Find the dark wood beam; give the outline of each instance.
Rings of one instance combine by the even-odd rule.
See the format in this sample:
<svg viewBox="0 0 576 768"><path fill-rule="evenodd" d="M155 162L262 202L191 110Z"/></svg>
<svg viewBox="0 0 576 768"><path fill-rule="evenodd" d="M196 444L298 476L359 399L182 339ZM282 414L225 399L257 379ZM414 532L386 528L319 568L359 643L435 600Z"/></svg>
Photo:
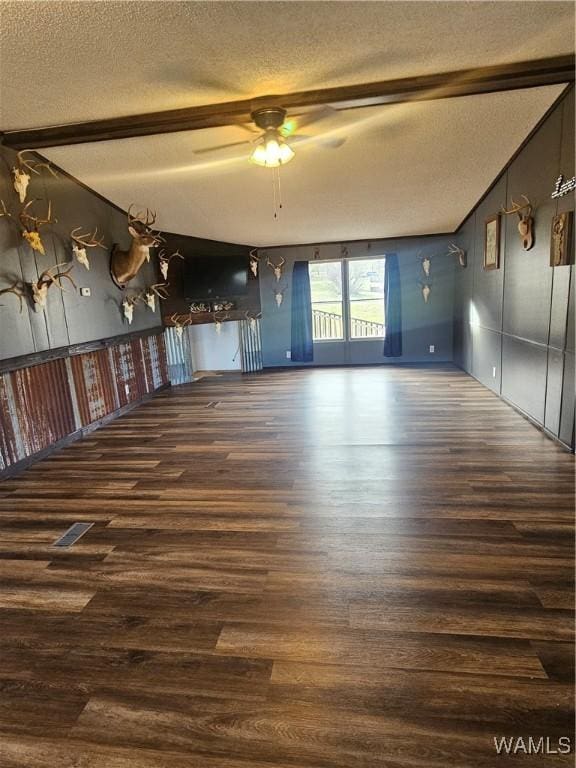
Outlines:
<svg viewBox="0 0 576 768"><path fill-rule="evenodd" d="M293 114L315 106L329 104L338 109L344 109L447 98L573 82L575 65L574 54L557 57L414 77L261 97L250 99L72 124L5 132L2 143L15 149L36 148L92 142L248 123L252 110L267 105L281 105Z"/></svg>

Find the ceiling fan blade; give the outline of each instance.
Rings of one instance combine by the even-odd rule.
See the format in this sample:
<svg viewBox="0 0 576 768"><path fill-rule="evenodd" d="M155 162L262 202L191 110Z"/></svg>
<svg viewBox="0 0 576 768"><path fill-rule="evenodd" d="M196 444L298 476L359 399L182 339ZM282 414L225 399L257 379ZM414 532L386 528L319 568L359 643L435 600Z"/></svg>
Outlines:
<svg viewBox="0 0 576 768"><path fill-rule="evenodd" d="M253 143L245 139L244 141L234 142L207 148L202 149L194 150L193 155L206 155L210 154L223 152L235 147L242 146L249 146Z"/></svg>
<svg viewBox="0 0 576 768"><path fill-rule="evenodd" d="M301 129L309 125L316 124L328 119L338 117L338 110L328 106L325 106L318 109L313 110L296 117L288 117L280 129L280 133L285 137L290 136L297 132L300 133Z"/></svg>
<svg viewBox="0 0 576 768"><path fill-rule="evenodd" d="M290 145L302 142L314 143L324 148L336 149L342 146L347 140L347 136L323 136L320 134L316 136L299 133L297 135L291 136L286 139L286 143Z"/></svg>

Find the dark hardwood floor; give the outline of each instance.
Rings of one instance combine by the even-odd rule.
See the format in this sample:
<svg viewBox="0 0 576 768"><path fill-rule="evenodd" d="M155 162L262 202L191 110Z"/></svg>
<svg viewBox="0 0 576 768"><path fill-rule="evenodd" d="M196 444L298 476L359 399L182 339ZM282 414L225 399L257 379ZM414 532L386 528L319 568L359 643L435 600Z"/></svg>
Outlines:
<svg viewBox="0 0 576 768"><path fill-rule="evenodd" d="M557 752L558 738L572 736L574 463L572 458L470 377L448 366L423 370L393 367L296 371L214 378L169 390L125 416L0 485L0 768L471 768L573 765L574 756ZM549 754L498 756L494 737L549 737ZM96 525L71 549L53 549L52 542L79 519Z"/></svg>

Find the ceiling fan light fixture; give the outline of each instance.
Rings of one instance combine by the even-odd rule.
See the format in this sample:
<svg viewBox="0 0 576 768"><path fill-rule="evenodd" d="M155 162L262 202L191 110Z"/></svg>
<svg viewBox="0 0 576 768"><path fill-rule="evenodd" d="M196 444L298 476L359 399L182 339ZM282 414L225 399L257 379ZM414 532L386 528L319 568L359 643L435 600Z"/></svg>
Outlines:
<svg viewBox="0 0 576 768"><path fill-rule="evenodd" d="M268 129L265 133L262 141L254 150L250 158L253 163L265 167L278 167L287 163L294 157L294 152L288 144L287 145L276 129Z"/></svg>

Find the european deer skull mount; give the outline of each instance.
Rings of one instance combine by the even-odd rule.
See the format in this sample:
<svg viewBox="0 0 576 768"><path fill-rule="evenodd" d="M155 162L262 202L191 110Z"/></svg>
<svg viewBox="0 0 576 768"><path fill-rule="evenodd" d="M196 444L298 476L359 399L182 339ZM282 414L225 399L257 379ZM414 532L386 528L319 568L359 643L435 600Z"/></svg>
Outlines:
<svg viewBox="0 0 576 768"><path fill-rule="evenodd" d="M278 308L282 305L286 288L278 286L273 288L274 297Z"/></svg>
<svg viewBox="0 0 576 768"><path fill-rule="evenodd" d="M213 317L215 326L215 330L217 334L221 334L222 329L222 325L225 320L229 319L230 316L229 313L225 313L223 317L217 317L221 313L214 312Z"/></svg>
<svg viewBox="0 0 576 768"><path fill-rule="evenodd" d="M168 299L167 283L159 283L150 286L144 291L143 296L145 304L154 312L156 309L156 297L162 300Z"/></svg>
<svg viewBox="0 0 576 768"><path fill-rule="evenodd" d="M259 257L257 253L257 249L251 249L249 256L249 263L250 271L256 279L258 276L259 261Z"/></svg>
<svg viewBox="0 0 576 768"><path fill-rule="evenodd" d="M520 205L512 199L512 207L509 211L502 207L501 214L508 215L517 213L519 218L517 227L522 241L522 246L525 251L529 250L533 247L534 241L533 231L534 219L532 216L533 206L525 195L522 195L525 201L524 205Z"/></svg>
<svg viewBox="0 0 576 768"><path fill-rule="evenodd" d="M30 207L36 201L31 199L24 207L19 215L19 219L22 226L22 236L32 249L42 255L46 254L39 230L41 226L54 223L58 220L52 218L51 203L49 200L47 213L45 218L34 216L29 212Z"/></svg>
<svg viewBox="0 0 576 768"><path fill-rule="evenodd" d="M427 278L428 277L430 276L431 268L431 260L429 256L424 256L420 258L421 262L421 266L423 271Z"/></svg>
<svg viewBox="0 0 576 768"><path fill-rule="evenodd" d="M49 288L55 285L62 291L65 290L61 281L65 278L69 281L75 289L76 285L69 273L73 268L75 264L71 264L68 269L54 274L52 270L56 270L67 265L64 263L55 265L48 269L43 271L36 283L31 283L30 285L34 309L38 312L46 307L47 297Z"/></svg>
<svg viewBox="0 0 576 768"><path fill-rule="evenodd" d="M13 185L19 197L20 203L24 203L27 194L27 190L31 177L30 173L40 174L40 168L45 168L55 177L57 177L57 173L48 162L43 163L38 161L28 160L24 157L25 153L32 150L23 150L18 153L17 156L19 166L12 167Z"/></svg>
<svg viewBox="0 0 576 768"><path fill-rule="evenodd" d="M266 263L272 270L275 276L276 281L279 282L281 279L284 265L286 260L281 256L279 264L274 264L268 257Z"/></svg>
<svg viewBox="0 0 576 768"><path fill-rule="evenodd" d="M421 291L424 301L426 304L428 303L431 291L431 285L427 283L421 283Z"/></svg>
<svg viewBox="0 0 576 768"><path fill-rule="evenodd" d="M128 250L119 250L115 243L112 249L110 270L113 281L120 288L124 288L129 281L133 279L140 269L145 261L150 261L150 248L157 246L163 239L159 232L152 231L151 225L155 223L156 214L148 209L132 215L132 204L127 212L128 224L128 230L133 242Z"/></svg>
<svg viewBox="0 0 576 768"><path fill-rule="evenodd" d="M261 312L256 315L251 315L249 311L245 311L245 317L249 324L250 330L253 332L255 332L257 328L257 322L262 316Z"/></svg>
<svg viewBox="0 0 576 768"><path fill-rule="evenodd" d="M189 315L181 316L177 314L173 314L170 318L170 320L173 324L176 334L178 338L182 338L184 330L184 328L192 323L192 317L191 312Z"/></svg>
<svg viewBox="0 0 576 768"><path fill-rule="evenodd" d="M458 259L459 265L464 268L467 266L467 255L466 251L454 243L450 243L448 253L451 255L456 255Z"/></svg>
<svg viewBox="0 0 576 768"><path fill-rule="evenodd" d="M129 325L132 324L133 320L134 308L140 299L140 295L135 295L131 296L125 296L121 304L123 314Z"/></svg>
<svg viewBox="0 0 576 768"><path fill-rule="evenodd" d="M76 227L69 233L72 241L72 250L74 258L88 270L90 269L90 265L87 254L86 248L100 247L105 248L103 241L97 239L97 226L92 233L82 233L82 227Z"/></svg>
<svg viewBox="0 0 576 768"><path fill-rule="evenodd" d="M178 250L172 253L168 258L164 249L162 249L158 255L160 272L165 282L167 280L170 262L175 258L179 258L183 260L185 257L181 255Z"/></svg>

